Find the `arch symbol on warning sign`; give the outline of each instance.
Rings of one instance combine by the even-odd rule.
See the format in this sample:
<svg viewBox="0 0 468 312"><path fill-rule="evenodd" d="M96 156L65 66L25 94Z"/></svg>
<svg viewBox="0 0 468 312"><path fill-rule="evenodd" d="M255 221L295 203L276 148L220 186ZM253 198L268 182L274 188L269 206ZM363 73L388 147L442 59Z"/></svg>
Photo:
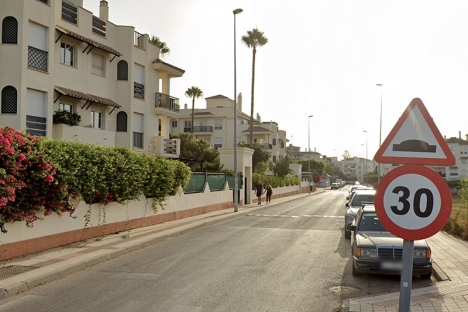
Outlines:
<svg viewBox="0 0 468 312"><path fill-rule="evenodd" d="M452 206L452 197L449 189L444 179L437 173L431 169L417 165L405 165L394 169L384 176L380 182L377 189L374 201L377 214L381 222L388 231L398 237L409 240L414 240L426 238L435 234L443 228L451 214Z"/></svg>

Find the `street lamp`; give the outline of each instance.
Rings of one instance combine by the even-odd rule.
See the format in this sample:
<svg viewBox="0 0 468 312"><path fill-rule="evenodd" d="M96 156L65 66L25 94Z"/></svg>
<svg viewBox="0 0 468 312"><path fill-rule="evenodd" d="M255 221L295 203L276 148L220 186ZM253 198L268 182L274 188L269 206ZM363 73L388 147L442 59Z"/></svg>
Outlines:
<svg viewBox="0 0 468 312"><path fill-rule="evenodd" d="M308 162L309 180L309 195L311 192L311 176L310 159L310 125L310 118L314 116L313 115L309 115L308 118Z"/></svg>
<svg viewBox="0 0 468 312"><path fill-rule="evenodd" d="M379 149L381 145L382 126L382 98L383 88L383 84L376 84L376 86L382 87L381 90L381 94L380 111L380 124L379 141ZM378 183L380 182L381 170L381 166L379 162L378 167Z"/></svg>
<svg viewBox="0 0 468 312"><path fill-rule="evenodd" d="M365 162L365 168L366 170L365 169L366 177L366 184L368 184L368 173L367 160L368 156L367 151L367 131L365 130L362 132L366 133L366 150L365 159L366 157Z"/></svg>
<svg viewBox="0 0 468 312"><path fill-rule="evenodd" d="M233 11L234 19L234 212L238 212L238 178L237 157L237 101L236 78L236 15L241 13L243 10L239 8Z"/></svg>

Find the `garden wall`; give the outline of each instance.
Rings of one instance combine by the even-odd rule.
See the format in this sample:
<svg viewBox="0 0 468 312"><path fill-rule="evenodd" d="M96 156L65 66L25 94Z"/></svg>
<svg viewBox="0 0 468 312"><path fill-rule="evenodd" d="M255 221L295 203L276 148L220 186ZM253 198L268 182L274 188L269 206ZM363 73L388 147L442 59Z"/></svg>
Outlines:
<svg viewBox="0 0 468 312"><path fill-rule="evenodd" d="M153 225L219 210L233 208L233 194L226 183L223 191L211 192L207 183L204 192L198 193L184 194L182 191L168 198L164 204L164 210L159 207L155 214L152 210L152 199L147 200L143 195L137 200L131 201L126 206L113 202L106 206L99 207L99 204L87 205L83 202L78 203L73 219L67 214L60 217L54 214L46 217L41 221L36 221L33 228L27 228L24 222L17 222L5 225L8 233L0 235L1 250L0 255L0 261L37 252L108 234L128 231L132 229ZM273 199L299 194L304 185L273 188ZM87 221L86 217L88 209L91 213ZM256 203L257 198L254 193L252 197Z"/></svg>

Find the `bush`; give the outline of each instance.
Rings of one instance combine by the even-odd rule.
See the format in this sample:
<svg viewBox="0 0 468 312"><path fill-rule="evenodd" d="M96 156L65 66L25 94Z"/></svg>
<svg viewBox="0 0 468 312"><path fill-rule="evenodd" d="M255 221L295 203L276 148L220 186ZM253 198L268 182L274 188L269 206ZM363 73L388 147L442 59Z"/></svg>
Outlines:
<svg viewBox="0 0 468 312"><path fill-rule="evenodd" d="M53 116L53 123L56 124L67 124L71 126L75 126L78 125L81 120L81 116L77 113L72 113L67 111L61 110L56 110Z"/></svg>

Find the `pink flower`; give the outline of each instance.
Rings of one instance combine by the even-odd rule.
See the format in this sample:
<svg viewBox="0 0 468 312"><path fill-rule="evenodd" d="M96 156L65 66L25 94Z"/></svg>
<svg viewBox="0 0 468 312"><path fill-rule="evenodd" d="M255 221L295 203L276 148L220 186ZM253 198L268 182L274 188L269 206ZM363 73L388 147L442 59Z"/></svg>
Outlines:
<svg viewBox="0 0 468 312"><path fill-rule="evenodd" d="M52 175L48 174L44 179L45 182L50 183L54 181L54 177Z"/></svg>
<svg viewBox="0 0 468 312"><path fill-rule="evenodd" d="M18 157L18 161L22 161L26 159L26 157L23 153L19 153Z"/></svg>

